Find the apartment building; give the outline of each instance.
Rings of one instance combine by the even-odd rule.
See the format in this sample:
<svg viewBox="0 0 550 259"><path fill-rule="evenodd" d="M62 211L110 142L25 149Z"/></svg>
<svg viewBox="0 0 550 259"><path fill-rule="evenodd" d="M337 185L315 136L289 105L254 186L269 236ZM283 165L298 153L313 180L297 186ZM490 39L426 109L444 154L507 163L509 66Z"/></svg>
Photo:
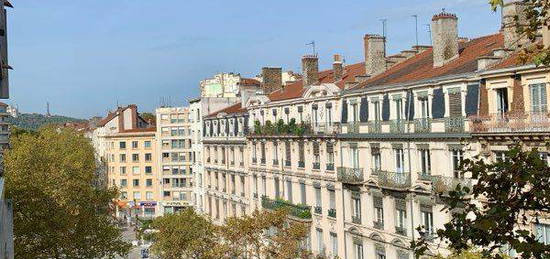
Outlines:
<svg viewBox="0 0 550 259"><path fill-rule="evenodd" d="M188 207L192 205L193 176L192 159L193 155L191 150L192 146L191 137L192 139L190 113L188 107L165 107L156 109L157 141L157 146L158 152L157 157L159 165L161 186L160 186L162 197L161 207L162 213L173 213Z"/></svg>
<svg viewBox="0 0 550 259"><path fill-rule="evenodd" d="M200 213L204 213L203 208L204 204L203 173L203 164L202 153L203 149L202 138L202 111L201 98L197 98L189 101L190 118L191 128L191 141L192 163L193 177L194 186L193 187L193 204L195 209Z"/></svg>
<svg viewBox="0 0 550 259"><path fill-rule="evenodd" d="M244 215L250 211L250 179L247 179L247 174L245 165L248 160L246 142L246 134L248 131L248 115L245 108L239 103L222 110L211 114L203 118L204 123L203 138L203 159L204 167L201 186L202 184L204 191L202 204L204 204L204 212L212 217L215 223L222 224L226 218L240 216Z"/></svg>
<svg viewBox="0 0 550 259"><path fill-rule="evenodd" d="M429 238L451 218L441 210L444 205L435 193L447 193L459 184L468 186L472 184L467 175L462 175L458 169L463 159L483 153L487 159L498 159L510 144L520 141L528 147L538 147L542 157L547 158L548 149L544 145L549 135L550 128L547 104L550 81L549 68L530 65L516 66L517 51L529 43L519 40L509 16L521 15L519 3L512 1L504 6L502 32L469 40L458 36L458 16L443 12L432 16L433 46L416 46L392 56L385 56L385 37L368 34L364 36L365 61L357 64L344 65L340 56L335 56L332 70L319 71L317 56L304 56L302 60L303 77L301 81L282 87L278 74L272 71L274 86L266 86L276 90L268 94L253 96L241 104L209 115L204 121L204 138L213 144L203 146L208 172L205 178L208 212L219 222L233 213L222 204L231 199L225 188L228 173L238 173L219 162L232 144L243 145L239 138L226 135L232 127L224 132L225 120L248 116L248 126L244 164L245 197L249 200L247 211L288 207L292 213L290 218L311 224L308 246L315 253L344 258L413 258L409 247L410 241L422 236ZM543 219L540 224L526 227L538 234L543 242L548 242L549 220ZM445 248L432 244L429 253L447 252Z"/></svg>

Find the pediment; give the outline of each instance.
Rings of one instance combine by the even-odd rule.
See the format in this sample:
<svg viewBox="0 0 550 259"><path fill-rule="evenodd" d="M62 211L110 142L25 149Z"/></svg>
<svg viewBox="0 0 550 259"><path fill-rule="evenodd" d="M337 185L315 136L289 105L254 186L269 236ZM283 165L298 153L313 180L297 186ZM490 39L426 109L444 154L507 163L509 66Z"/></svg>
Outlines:
<svg viewBox="0 0 550 259"><path fill-rule="evenodd" d="M339 87L332 83L327 84L315 85L309 87L304 93L302 96L304 98L313 98L322 97L333 96L337 95L342 91Z"/></svg>

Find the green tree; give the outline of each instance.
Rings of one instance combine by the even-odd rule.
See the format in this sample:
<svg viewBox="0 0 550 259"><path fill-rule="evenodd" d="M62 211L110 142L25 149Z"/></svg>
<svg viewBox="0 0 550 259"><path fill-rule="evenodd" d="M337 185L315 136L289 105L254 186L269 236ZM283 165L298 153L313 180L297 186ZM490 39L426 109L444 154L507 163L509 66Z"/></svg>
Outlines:
<svg viewBox="0 0 550 259"><path fill-rule="evenodd" d="M539 242L536 231L532 231L532 225L538 223L541 217L550 213L550 167L541 159L537 150L523 151L519 145L506 152L506 159L492 163L488 163L478 157L464 161L462 171L465 175L469 173L476 182L471 189L459 185L455 190L450 192L448 198L442 198L445 202L445 211L452 215L452 219L441 229L437 231L438 239L459 253L467 251L469 247L478 248L480 253L486 258L504 258L498 252L504 249L513 249L524 258L550 258L550 246ZM413 242L412 246L418 256L426 252L428 243L423 238L417 242Z"/></svg>
<svg viewBox="0 0 550 259"><path fill-rule="evenodd" d="M526 37L534 44L527 48L522 49L520 55L520 62L533 62L538 65L550 65L550 46L544 46L537 42L537 38L539 29L545 27L550 29L550 0L522 0L522 3L526 6L524 14L527 20L526 24L518 24L516 30L522 37ZM489 0L492 10L496 11L498 7L502 7L504 3L504 0Z"/></svg>
<svg viewBox="0 0 550 259"><path fill-rule="evenodd" d="M149 122L149 121L154 124L156 121L156 116L152 113L146 112L142 112L144 113L140 113L140 115L145 121Z"/></svg>
<svg viewBox="0 0 550 259"><path fill-rule="evenodd" d="M93 148L89 141L72 130L66 129L57 131L52 128L43 128L35 134L21 132L11 138L11 150L6 151L5 158L6 197L14 202L14 216L15 258L112 258L116 255L126 255L131 245L122 240L121 231L113 222L109 207L116 194L116 190L101 189L93 185L96 167Z"/></svg>
<svg viewBox="0 0 550 259"><path fill-rule="evenodd" d="M170 259L179 259L183 258L202 259L219 258L218 247L219 242L216 233L216 226L213 225L210 220L197 214L191 209L187 209L181 212L173 214L169 214L155 219L151 225L156 231L152 236L153 243L152 248L153 252L163 258Z"/></svg>

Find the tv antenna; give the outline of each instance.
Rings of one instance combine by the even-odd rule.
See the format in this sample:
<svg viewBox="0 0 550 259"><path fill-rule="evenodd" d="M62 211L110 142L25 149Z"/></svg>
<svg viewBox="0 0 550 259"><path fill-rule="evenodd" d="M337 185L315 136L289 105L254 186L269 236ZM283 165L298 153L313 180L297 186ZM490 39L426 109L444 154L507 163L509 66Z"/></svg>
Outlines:
<svg viewBox="0 0 550 259"><path fill-rule="evenodd" d="M386 35L386 29L387 19L380 19L380 20L382 23L382 35L385 39Z"/></svg>
<svg viewBox="0 0 550 259"><path fill-rule="evenodd" d="M415 14L411 16L414 17L415 21L415 34L416 46L420 45L419 44L418 39L418 15Z"/></svg>
<svg viewBox="0 0 550 259"><path fill-rule="evenodd" d="M313 39L311 42L306 44L306 46L307 46L311 45L312 47L312 52L313 50L312 54L313 56L317 56L315 44L315 42Z"/></svg>
<svg viewBox="0 0 550 259"><path fill-rule="evenodd" d="M432 42L432 33L430 24L425 24L426 28L427 26L427 31L429 34L430 45L434 44Z"/></svg>

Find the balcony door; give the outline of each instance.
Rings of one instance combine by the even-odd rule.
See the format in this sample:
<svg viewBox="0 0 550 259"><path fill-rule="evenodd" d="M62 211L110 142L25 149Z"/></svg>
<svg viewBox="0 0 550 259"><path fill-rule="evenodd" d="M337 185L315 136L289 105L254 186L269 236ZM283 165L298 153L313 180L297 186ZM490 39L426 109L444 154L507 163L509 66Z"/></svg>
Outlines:
<svg viewBox="0 0 550 259"><path fill-rule="evenodd" d="M502 115L508 112L508 93L507 88L498 88L500 89L496 89L496 94L497 100L496 105L497 103L497 113L500 115Z"/></svg>

